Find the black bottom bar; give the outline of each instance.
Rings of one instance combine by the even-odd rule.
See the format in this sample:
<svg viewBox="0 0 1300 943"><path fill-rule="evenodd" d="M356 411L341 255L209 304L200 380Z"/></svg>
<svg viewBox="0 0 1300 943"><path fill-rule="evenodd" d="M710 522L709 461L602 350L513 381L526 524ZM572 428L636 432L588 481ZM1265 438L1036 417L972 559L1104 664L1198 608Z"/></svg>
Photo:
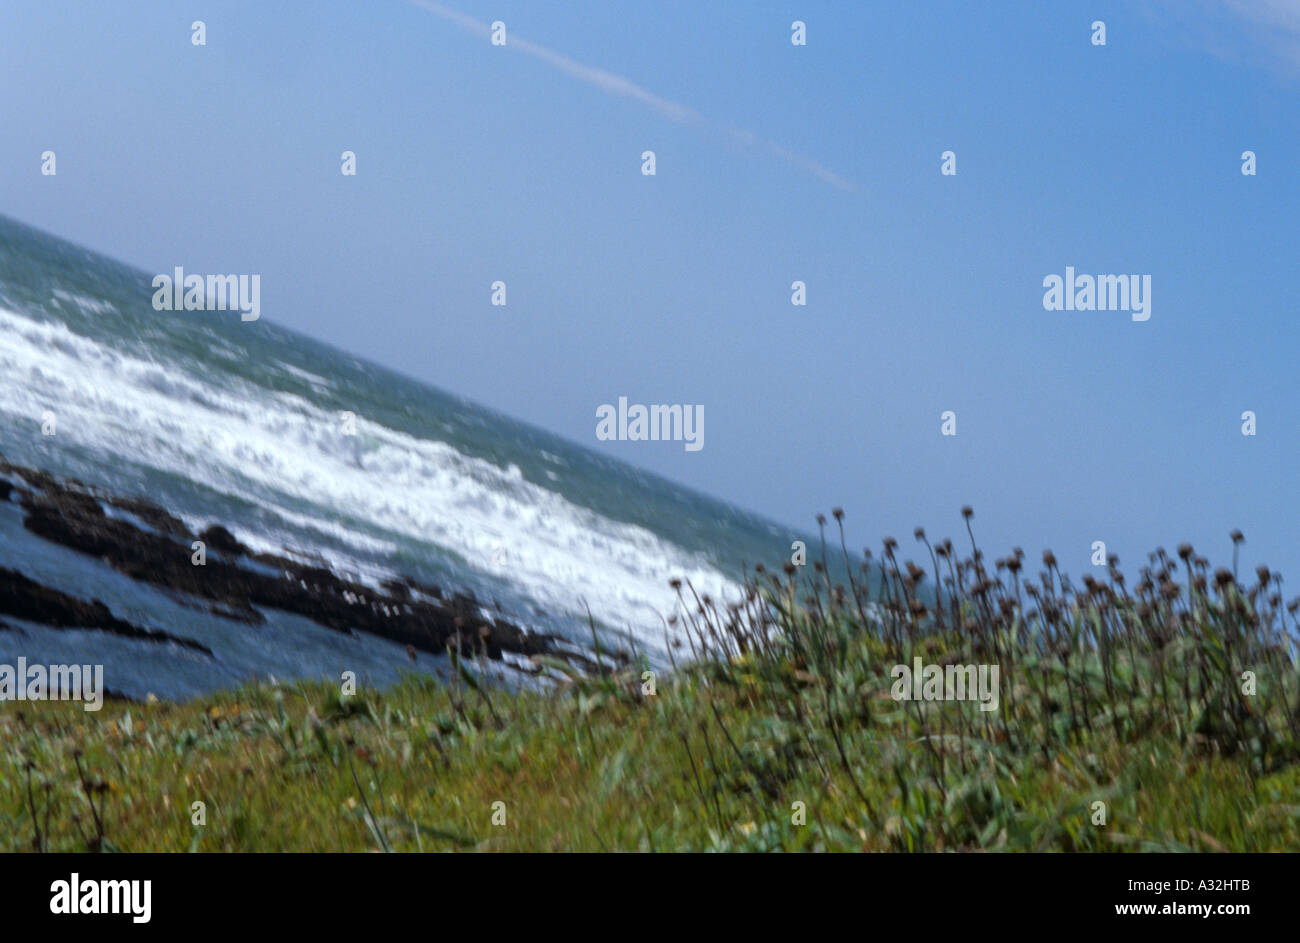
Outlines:
<svg viewBox="0 0 1300 943"><path fill-rule="evenodd" d="M792 920L811 931L845 922L866 932L895 927L947 935L965 929L1111 930L1115 928L1226 933L1285 920L1296 911L1290 860L1276 855L1153 855L697 856L481 856L199 855L9 856L0 859L0 894L6 930L30 927L94 929L111 925L126 931L227 930L282 926L333 931L394 927L393 920L437 921L440 913L472 918L495 930L514 922L533 931L544 925L650 929L688 918L694 930L725 929L730 938L745 925L771 930L773 921ZM116 905L119 914L92 914L79 911ZM115 882L149 882L146 915L144 886Z"/></svg>

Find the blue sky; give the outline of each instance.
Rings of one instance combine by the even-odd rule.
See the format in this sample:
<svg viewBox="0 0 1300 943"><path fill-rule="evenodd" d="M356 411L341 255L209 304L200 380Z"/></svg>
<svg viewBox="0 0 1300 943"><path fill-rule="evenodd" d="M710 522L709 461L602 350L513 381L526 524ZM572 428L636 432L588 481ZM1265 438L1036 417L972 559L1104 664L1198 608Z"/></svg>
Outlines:
<svg viewBox="0 0 1300 943"><path fill-rule="evenodd" d="M934 535L960 533L960 505L975 506L977 531L989 552L1050 547L1079 574L1098 538L1131 567L1153 548L1187 539L1218 562L1230 556L1230 529L1245 530L1244 560L1297 571L1300 544L1297 259L1300 198L1300 4L1293 0L970 4L929 2L575 3L457 0L447 5L478 22L505 21L509 36L611 75L702 117L686 122L520 48L498 48L452 20L406 2L89 4L50 0L6 4L0 14L0 212L151 271L261 273L263 316L775 519L804 527L816 512L844 506L856 545L924 525ZM1151 274L1152 319L1138 324L1121 312L1045 312L1041 279L1070 265L1082 272ZM595 408L618 400L705 405L705 449L687 453L679 443L597 442ZM39 176L39 154L56 150L58 176ZM490 306L489 285L507 281L509 306ZM190 45L191 20L207 23L207 47ZM940 153L955 150L959 174L940 176ZM339 154L356 151L358 176L341 176ZM942 411L957 412L957 437L940 436ZM789 44L794 19L807 22L808 46ZM794 279L807 282L808 306L789 304ZM1257 412L1258 436L1240 435L1242 411ZM1239 173L1244 149L1257 152L1258 176ZM640 175L644 149L657 152L657 176ZM846 190L808 170L813 163L853 184ZM1090 44L1092 21L1106 21L1107 46Z"/></svg>

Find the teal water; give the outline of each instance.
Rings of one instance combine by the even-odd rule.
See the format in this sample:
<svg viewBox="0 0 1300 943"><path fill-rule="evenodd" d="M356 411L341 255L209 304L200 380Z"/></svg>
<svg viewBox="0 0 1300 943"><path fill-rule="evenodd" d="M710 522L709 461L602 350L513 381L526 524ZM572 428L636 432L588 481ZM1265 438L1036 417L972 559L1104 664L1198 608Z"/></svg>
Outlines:
<svg viewBox="0 0 1300 943"><path fill-rule="evenodd" d="M472 593L520 625L588 641L584 602L606 633L623 633L656 662L665 658L664 619L675 606L668 579L679 576L721 599L734 597L744 562L781 560L794 537L787 529L462 399L261 320L242 323L237 312L153 310L152 276L0 216L0 451L12 461L83 479L118 493L150 497L196 527L220 522L251 547L323 558L341 571L373 583L396 573ZM390 678L409 665L404 652L376 639L352 639L278 614L257 631L187 609L72 552L39 544L22 531L17 506L0 506L0 562L84 596L88 584L117 614L204 641L218 653L216 666L141 643L23 626L27 634L0 633L0 648L47 661L59 652L106 659L106 684L119 690L181 697L253 675L331 676L351 661L375 678ZM356 437L343 435L344 411L356 414ZM42 415L54 414L56 436L41 435Z"/></svg>

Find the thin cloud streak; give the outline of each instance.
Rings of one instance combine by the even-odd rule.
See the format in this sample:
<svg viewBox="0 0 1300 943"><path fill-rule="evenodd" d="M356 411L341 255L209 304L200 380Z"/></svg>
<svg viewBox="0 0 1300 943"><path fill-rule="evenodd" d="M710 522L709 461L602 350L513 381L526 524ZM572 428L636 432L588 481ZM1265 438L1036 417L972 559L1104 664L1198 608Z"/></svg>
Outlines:
<svg viewBox="0 0 1300 943"><path fill-rule="evenodd" d="M782 146L762 138L750 131L710 120L693 109L656 95L627 79L603 69L586 65L538 44L510 36L505 48L524 52L553 66L569 76L613 95L638 101L657 113L677 123L720 133L735 143L748 148L758 149L791 165L812 174L828 184L849 192L858 192L857 186L814 161ZM491 25L431 0L407 0L411 4L441 17L479 36L490 38Z"/></svg>
<svg viewBox="0 0 1300 943"><path fill-rule="evenodd" d="M1300 0L1151 0L1151 6L1144 10L1148 17L1165 26L1177 27L1189 38L1222 60L1267 68L1292 80L1300 77Z"/></svg>

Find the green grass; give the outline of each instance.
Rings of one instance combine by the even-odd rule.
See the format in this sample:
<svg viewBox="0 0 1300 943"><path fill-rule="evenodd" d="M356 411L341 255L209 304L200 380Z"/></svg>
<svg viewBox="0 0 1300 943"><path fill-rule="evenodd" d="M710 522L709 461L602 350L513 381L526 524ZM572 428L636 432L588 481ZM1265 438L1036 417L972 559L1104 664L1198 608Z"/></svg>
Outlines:
<svg viewBox="0 0 1300 943"><path fill-rule="evenodd" d="M869 850L892 851L1279 851L1300 849L1300 766L1294 605L1285 610L1267 571L1249 588L1222 570L1210 581L1207 566L1186 547L1182 565L1158 551L1131 593L1113 565L1077 592L1049 559L1037 580L1022 579L1019 552L986 569L979 550L960 562L948 543L929 549L931 571L897 561L891 540L878 567L867 561L839 585L820 563L777 575L755 572L746 602L727 608L680 587L683 603L674 626L689 635L695 660L657 678L655 694L645 694L640 672L568 678L549 690L509 691L413 676L385 690L344 697L324 683L251 686L182 704L110 702L97 714L70 703L0 704L0 847L5 850L248 851L616 851ZM1001 665L1000 708L986 713L969 701L897 702L890 695L890 669L914 657ZM190 821L194 801L206 803L206 825ZM1242 693L1245 671L1255 673L1256 693ZM1096 802L1105 803L1105 825L1093 824ZM492 824L497 802L504 803L505 825ZM791 820L801 802L804 824Z"/></svg>

